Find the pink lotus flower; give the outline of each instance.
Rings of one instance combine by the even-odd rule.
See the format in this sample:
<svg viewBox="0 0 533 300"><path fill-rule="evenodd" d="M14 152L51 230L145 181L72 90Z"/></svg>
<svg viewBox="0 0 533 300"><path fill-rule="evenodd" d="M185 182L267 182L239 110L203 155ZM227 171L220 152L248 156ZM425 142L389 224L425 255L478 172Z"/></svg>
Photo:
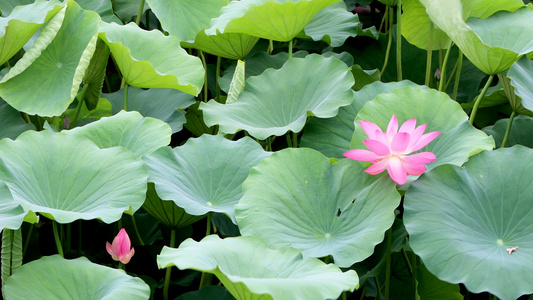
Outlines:
<svg viewBox="0 0 533 300"><path fill-rule="evenodd" d="M426 128L426 124L416 127L416 119L410 119L403 123L398 131L398 122L394 114L388 125L386 134L375 124L368 121L360 121L359 123L369 138L363 141L370 151L360 149L347 151L343 155L354 160L370 162L374 164L364 171L369 174L375 175L387 170L392 180L401 185L407 181L407 175L420 175L426 171L426 164L436 160L435 154L431 152L424 152L408 155L412 152L419 150L435 139L441 133L438 131L423 134Z"/></svg>
<svg viewBox="0 0 533 300"><path fill-rule="evenodd" d="M132 247L130 250L131 244L130 238L123 227L114 239L112 243L106 242L106 248L108 253L112 256L113 260L122 262L123 264L127 264L130 260L134 254L134 250Z"/></svg>

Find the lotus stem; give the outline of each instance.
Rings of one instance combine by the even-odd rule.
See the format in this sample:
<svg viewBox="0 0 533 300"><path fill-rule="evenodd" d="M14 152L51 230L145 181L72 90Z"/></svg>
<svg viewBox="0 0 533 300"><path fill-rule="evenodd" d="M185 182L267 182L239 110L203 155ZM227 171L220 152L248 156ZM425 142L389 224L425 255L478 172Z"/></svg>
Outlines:
<svg viewBox="0 0 533 300"><path fill-rule="evenodd" d="M432 71L432 67L433 39L433 25L431 21L430 20L429 33L429 38L427 55L426 64L426 70L425 85L429 87L430 87Z"/></svg>
<svg viewBox="0 0 533 300"><path fill-rule="evenodd" d="M294 132L293 133L293 141L292 139L293 144L293 148L298 148L298 133Z"/></svg>
<svg viewBox="0 0 533 300"><path fill-rule="evenodd" d="M392 43L392 37L393 17L393 12L392 8L387 7L387 9L389 13L389 20L390 24L389 29L389 37L386 51L384 64L380 73L381 76L384 76L383 75L388 63L390 52L391 47Z"/></svg>
<svg viewBox="0 0 533 300"><path fill-rule="evenodd" d="M84 84L83 87L81 94L77 97L78 101L78 103L74 116L73 120L71 120L71 124L70 128L74 128L78 120L79 114L81 110L87 90L88 90L89 84Z"/></svg>
<svg viewBox="0 0 533 300"><path fill-rule="evenodd" d="M61 243L58 232L57 223L56 221L52 221L54 237L58 253L61 257L64 257L63 251Z"/></svg>
<svg viewBox="0 0 533 300"><path fill-rule="evenodd" d="M457 69L455 77L454 86L453 90L452 99L456 100L459 86L461 71L462 69L463 55L462 51L459 49L459 53L458 60Z"/></svg>
<svg viewBox="0 0 533 300"><path fill-rule="evenodd" d="M416 295L417 289L417 255L416 255L413 250L412 255L411 265L412 271L412 279L413 277L412 285L412 289L413 295ZM403 251L403 248L402 249Z"/></svg>
<svg viewBox="0 0 533 300"><path fill-rule="evenodd" d="M138 12L135 23L137 24L135 25L140 25L141 18L143 11L145 0L141 0L140 3Z"/></svg>
<svg viewBox="0 0 533 300"><path fill-rule="evenodd" d="M166 270L164 285L163 292L163 296L164 300L168 300L168 294L170 282L172 267L167 267ZM170 243L169 247L174 248L175 246L176 234L176 230L174 227L172 230L171 228Z"/></svg>
<svg viewBox="0 0 533 300"><path fill-rule="evenodd" d="M396 15L397 17L396 32L397 30L396 37L396 57L397 71L397 75L398 81L402 81L403 80L402 71L401 50L402 37L401 32L401 0L397 0L397 11Z"/></svg>
<svg viewBox="0 0 533 300"><path fill-rule="evenodd" d="M447 81L445 86L444 91L447 91L451 83L452 79L456 76L459 64L459 58L458 58Z"/></svg>
<svg viewBox="0 0 533 300"><path fill-rule="evenodd" d="M385 9L384 15L380 23L379 30L377 31L382 32L383 26L387 24L386 22L387 20L389 7L387 5Z"/></svg>
<svg viewBox="0 0 533 300"><path fill-rule="evenodd" d="M444 92L444 90L446 79L446 66L448 61L452 46L452 40L450 39L447 44L447 48L442 65L441 70L440 68L441 73L441 77L438 90L442 92Z"/></svg>
<svg viewBox="0 0 533 300"><path fill-rule="evenodd" d="M26 238L25 243L24 241L23 253L23 257L25 256L29 243L29 242L31 238L32 233L35 226L33 223L31 223Z"/></svg>
<svg viewBox="0 0 533 300"><path fill-rule="evenodd" d="M502 143L500 148L504 148L505 147L509 136L513 121L516 115L516 111L515 113L514 109L510 117L506 130Z"/></svg>
<svg viewBox="0 0 533 300"><path fill-rule="evenodd" d="M491 74L488 79L484 87L481 92L476 99L470 116L469 123L472 124L474 123L475 118L477 111L478 108L481 101L489 87L492 82L493 78L494 78L494 74Z"/></svg>
<svg viewBox="0 0 533 300"><path fill-rule="evenodd" d="M127 111L128 105L128 85L125 85L124 90L124 97L123 110L126 111Z"/></svg>
<svg viewBox="0 0 533 300"><path fill-rule="evenodd" d="M217 56L216 73L215 79L216 83L216 101L220 103L220 88L219 81L221 65L221 57L219 56Z"/></svg>
<svg viewBox="0 0 533 300"><path fill-rule="evenodd" d="M291 39L289 43L289 48L288 57L289 59L292 58L293 46L293 40Z"/></svg>
<svg viewBox="0 0 533 300"><path fill-rule="evenodd" d="M392 236L392 225L388 230L386 234L387 238L387 245L386 262L386 266L385 285L385 300L389 299L390 284L391 268L391 256Z"/></svg>
<svg viewBox="0 0 533 300"><path fill-rule="evenodd" d="M207 79L208 81L207 74L207 66L205 56L203 52L204 51L199 51L200 58L201 58L204 69L204 102L207 102L208 100L208 84Z"/></svg>
<svg viewBox="0 0 533 300"><path fill-rule="evenodd" d="M131 219L132 223L135 233L140 245L143 246L144 246L144 243L139 232L134 215L131 215Z"/></svg>
<svg viewBox="0 0 533 300"><path fill-rule="evenodd" d="M267 50L267 54L270 55L271 55L271 54L273 50L273 40L269 39L269 44Z"/></svg>

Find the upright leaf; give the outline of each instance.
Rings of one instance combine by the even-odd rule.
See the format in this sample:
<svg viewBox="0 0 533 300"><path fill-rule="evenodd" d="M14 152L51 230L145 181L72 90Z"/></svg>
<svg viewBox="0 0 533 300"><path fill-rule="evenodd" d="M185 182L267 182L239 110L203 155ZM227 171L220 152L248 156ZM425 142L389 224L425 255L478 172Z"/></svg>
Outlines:
<svg viewBox="0 0 533 300"><path fill-rule="evenodd" d="M14 141L6 139L0 141L0 179L8 186L15 202L19 204L27 211L38 212L61 223L69 223L78 219L100 219L108 224L118 220L124 212L132 214L144 203L148 173L143 163L136 158L132 152L121 147L100 149L90 140L75 134L57 133L46 130L41 132L29 131L22 134Z"/></svg>
<svg viewBox="0 0 533 300"><path fill-rule="evenodd" d="M99 35L108 45L122 74L129 85L145 88L173 88L192 95L198 95L203 85L204 77L204 69L199 58L188 54L180 47L179 40L173 36L165 36L158 30L149 31L143 30L133 23L122 25L102 22Z"/></svg>
<svg viewBox="0 0 533 300"><path fill-rule="evenodd" d="M211 26L206 32L207 35L214 35L218 32L223 33L242 33L267 39L279 41L290 41L306 26L319 11L340 0L250 0L248 1L232 1L226 6L222 8L220 16L212 20Z"/></svg>
<svg viewBox="0 0 533 300"><path fill-rule="evenodd" d="M2 233L1 260L1 272L2 290L2 294L5 299L4 288L5 284L8 278L17 271L17 270L22 264L22 233L21 229L15 230L8 229L4 229Z"/></svg>
<svg viewBox="0 0 533 300"><path fill-rule="evenodd" d="M321 118L334 117L338 112L339 107L349 105L353 99L353 94L351 88L354 83L353 77L348 68L343 62L332 57L328 58L319 55L313 54L303 58L291 58L278 70L268 69L257 77L251 77L247 80L245 89L240 95L236 103L224 105L211 100L207 103L201 103L200 108L204 113L204 120L209 127L218 124L223 132L234 133L241 129L247 130L249 134L259 139L264 139L273 135L281 136L288 131L298 132L302 130L308 116L316 116ZM311 74L321 73L320 78Z"/></svg>
<svg viewBox="0 0 533 300"><path fill-rule="evenodd" d="M358 286L358 275L352 270L343 272L336 266L332 264L327 265L315 258L303 258L298 250L286 247L278 250L269 249L263 241L256 237L241 237L221 239L217 236L211 234L199 242L189 239L183 242L178 249L164 247L161 253L157 258L158 265L162 268L174 265L181 269L192 269L210 273L216 275L233 296L239 300L250 299L287 299L304 300L335 299L345 290L353 291Z"/></svg>
<svg viewBox="0 0 533 300"><path fill-rule="evenodd" d="M37 114L43 116L58 116L68 107L78 92L79 86L95 49L99 20L98 14L91 11L84 11L74 1L70 0L65 7L52 18L35 42L33 46L3 78L0 82L0 96L14 108L32 115Z"/></svg>
<svg viewBox="0 0 533 300"><path fill-rule="evenodd" d="M80 299L128 299L137 300L148 299L150 295L150 288L142 279L130 276L121 270L107 267L93 263L84 257L68 260L57 255L42 258L23 265L6 283L4 291L7 299ZM33 284L28 285L29 281Z"/></svg>
<svg viewBox="0 0 533 300"><path fill-rule="evenodd" d="M32 4L15 7L9 16L10 17L0 18L0 65L4 64L7 61L22 48L25 44L39 28L49 20L63 7L59 1L53 0L55 1L38 1ZM7 11L2 10L5 14Z"/></svg>

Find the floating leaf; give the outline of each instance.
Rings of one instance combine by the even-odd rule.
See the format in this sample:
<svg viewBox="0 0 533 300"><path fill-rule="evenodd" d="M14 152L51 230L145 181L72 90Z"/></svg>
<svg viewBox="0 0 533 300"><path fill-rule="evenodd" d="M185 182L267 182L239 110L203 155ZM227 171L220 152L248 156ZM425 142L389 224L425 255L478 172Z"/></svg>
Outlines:
<svg viewBox="0 0 533 300"><path fill-rule="evenodd" d="M100 219L107 223L116 222L126 212L132 214L144 203L148 173L145 166L130 151L120 147L100 150L92 141L74 134L56 133L46 130L40 132L26 131L14 141L6 139L0 141L0 180L6 183L15 201L27 211L39 212L61 223L69 223L78 219Z"/></svg>
<svg viewBox="0 0 533 300"><path fill-rule="evenodd" d="M305 257L320 257L332 255L337 266L348 267L356 262L361 261L372 254L374 247L382 241L386 230L392 226L395 216L394 211L400 202L400 196L396 190L393 182L384 176L372 176L363 172L365 168L359 163L348 159L344 159L331 165L327 157L312 149L300 148L281 150L266 158L251 170L250 174L243 184L243 196L236 207L235 212L240 231L244 235L253 235L262 239L271 247L278 248L284 246L289 246L299 249Z"/></svg>
<svg viewBox="0 0 533 300"><path fill-rule="evenodd" d="M38 29L55 15L63 7L60 2L55 0L53 1L37 1L36 3L15 7L9 16L5 18L0 18L0 65L4 64L10 58L19 51Z"/></svg>
<svg viewBox="0 0 533 300"><path fill-rule="evenodd" d="M533 214L532 187L533 150L520 146L483 152L470 158L463 166L442 165L423 175L411 185L405 196L404 210L404 222L410 237L410 246L422 259L429 271L442 280L453 283L463 283L469 291L476 293L487 291L503 299L515 299L524 294L533 293L533 241L531 237L533 230ZM509 249L517 246L516 251L509 253Z"/></svg>
<svg viewBox="0 0 533 300"><path fill-rule="evenodd" d="M184 109L194 104L194 96L172 89L151 89L145 90L133 87L128 87L128 110L135 110L145 117L151 117L159 119L169 124L173 133L180 131L186 121L184 114L180 109ZM124 99L124 88L114 93L108 94L102 94L102 97L107 99L111 102L113 115L119 112L123 109Z"/></svg>
<svg viewBox="0 0 533 300"><path fill-rule="evenodd" d="M494 140L468 123L468 117L457 102L450 99L448 95L431 89L422 89L410 87L403 87L386 94L380 94L374 100L367 102L357 115L355 119L355 130L352 138L351 149L367 149L363 141L368 138L366 134L360 126L359 121L364 120L370 121L376 124L382 129L386 129L392 115L396 115L399 124L416 117L417 125L427 124L426 132L437 131L441 132L437 138L420 150L433 152L438 159L426 165L429 170L439 165L446 164L462 165L469 157L484 150L492 150L494 146Z"/></svg>
<svg viewBox="0 0 533 300"><path fill-rule="evenodd" d="M189 139L183 146L172 149L168 147L164 147L149 155L142 157L149 170L150 177L149 181L154 183L158 195L164 200L172 200L189 214L194 215L203 215L209 212L221 212L227 214L235 222L234 207L242 196L241 185L252 167L269 154L262 149L260 145L251 139L246 137L237 141L230 141L220 136L203 135L195 139Z"/></svg>
<svg viewBox="0 0 533 300"><path fill-rule="evenodd" d="M91 262L84 257L70 260L64 259L58 255L53 255L36 260L23 265L18 271L9 278L4 288L6 299L127 299L148 299L150 295L150 289L143 280L127 275L124 271L102 266ZM29 281L33 284L28 285Z"/></svg>
<svg viewBox="0 0 533 300"><path fill-rule="evenodd" d="M201 103L199 108L203 111L205 123L209 126L218 124L224 133L234 133L241 129L247 130L249 134L259 139L265 139L270 136L275 135L279 136L284 134L288 131L299 132L304 127L308 115L324 118L335 116L338 112L339 107L349 105L353 98L351 87L354 83L353 77L346 65L337 59L333 58L325 58L319 55L314 54L301 58L291 58L278 70L268 69L259 76L249 78L246 82L245 90L241 93L236 103L224 105L211 100L207 103ZM311 75L321 73L320 77Z"/></svg>
<svg viewBox="0 0 533 300"><path fill-rule="evenodd" d="M222 283L234 297L240 300L249 299L291 299L300 300L336 299L345 290L353 291L358 286L358 276L352 269L344 273L336 266L332 264L327 265L315 258L303 258L298 250L286 247L278 250L269 249L263 241L255 237L241 237L221 239L217 236L211 235L206 237L199 243L189 238L181 244L178 249L164 247L157 259L160 268L168 267L173 265L181 269L192 269L210 273L216 275Z"/></svg>
<svg viewBox="0 0 533 300"><path fill-rule="evenodd" d="M81 127L76 128L67 132L69 134L81 136L93 141L101 149L122 146L131 151L139 158L169 144L172 132L169 126L162 121L154 118L144 118L137 112L128 112L122 111L111 117L102 118L100 120Z"/></svg>
<svg viewBox="0 0 533 300"><path fill-rule="evenodd" d="M306 0L251 0L247 1L232 1L222 9L219 17L215 18L211 21L211 27L204 32L208 35L214 35L218 33L242 33L267 39L279 41L290 41L305 27L320 10L338 1L339 0L322 0L318 1Z"/></svg>
<svg viewBox="0 0 533 300"><path fill-rule="evenodd" d="M88 66L96 45L99 20L98 13L83 10L72 0L67 2L67 7L58 12L48 23L39 36L32 47L3 78L0 82L0 96L17 110L25 112L31 115L36 114L43 116L57 116L64 112L77 94L85 71Z"/></svg>
<svg viewBox="0 0 533 300"><path fill-rule="evenodd" d="M22 118L19 112L4 102L0 100L0 139L5 138L9 138L14 139L23 132L27 130L31 130L35 129L34 125L30 123L26 123Z"/></svg>
<svg viewBox="0 0 533 300"><path fill-rule="evenodd" d="M368 85L354 94L354 100L351 105L340 108L338 115L332 118L322 119L314 118L310 119L304 130L301 140L301 147L309 147L319 151L328 157L343 158L342 154L350 149L350 145L355 127L354 122L355 117L365 103L375 98L378 94L389 93L398 88L408 86L423 88L427 87L417 85L409 81L405 80L400 82L396 82L384 83L379 81ZM358 83L358 76L354 78Z"/></svg>
<svg viewBox="0 0 533 300"><path fill-rule="evenodd" d="M189 55L180 47L179 40L173 36L165 36L158 30L149 31L143 30L133 23L122 25L102 22L99 37L105 41L109 47L122 74L129 85L144 88L173 88L192 95L198 95L204 83L204 71L202 63L198 57Z"/></svg>

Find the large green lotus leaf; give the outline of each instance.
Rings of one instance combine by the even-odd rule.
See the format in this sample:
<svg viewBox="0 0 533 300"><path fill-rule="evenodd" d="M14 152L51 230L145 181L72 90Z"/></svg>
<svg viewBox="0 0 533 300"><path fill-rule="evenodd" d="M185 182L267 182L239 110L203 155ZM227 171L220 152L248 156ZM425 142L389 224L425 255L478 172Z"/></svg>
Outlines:
<svg viewBox="0 0 533 300"><path fill-rule="evenodd" d="M67 6L52 17L31 48L3 78L0 82L0 96L17 110L25 112L31 115L36 114L43 116L56 116L61 114L75 98L84 75L96 46L99 20L99 15L94 12L82 10L74 1L68 1Z"/></svg>
<svg viewBox="0 0 533 300"><path fill-rule="evenodd" d="M513 63L523 54L528 53L533 35L533 31L525 24L530 24L533 13L529 8L523 8L513 13L499 12L484 20L470 18L467 25L464 20L461 0L419 0L424 6L429 17L436 26L447 34L471 62L484 72L488 74L496 74L510 68ZM493 31L505 35L498 37L492 35ZM496 44L486 44L492 42Z"/></svg>
<svg viewBox="0 0 533 300"><path fill-rule="evenodd" d="M99 37L107 43L123 76L129 85L144 88L173 88L192 95L198 95L204 83L204 69L199 58L188 54L185 50L180 47L179 40L173 36L166 36L158 30L149 31L143 30L133 23L123 25L101 22Z"/></svg>
<svg viewBox="0 0 533 300"><path fill-rule="evenodd" d="M318 12L310 22L298 36L299 37L309 37L316 41L324 41L333 47L338 47L344 44L345 40L349 37L353 37L357 35L362 26L359 21L359 17L351 12L347 11L346 5L343 0L325 8ZM374 34L374 38L378 39L378 34L373 27L373 32L369 30Z"/></svg>
<svg viewBox="0 0 533 300"><path fill-rule="evenodd" d="M513 12L503 11L498 12L486 19L472 18L468 19L466 23L479 37L481 41L493 47L500 47L504 49L508 49L519 54L526 54L533 51L533 28L524 25L533 23L533 10L527 7L523 7Z"/></svg>
<svg viewBox="0 0 533 300"><path fill-rule="evenodd" d="M353 99L351 87L354 83L353 76L346 65L338 59L332 57L328 58L312 53L304 58L290 58L280 70L268 69L259 76L247 78L244 91L239 95L236 103L225 105L212 100L207 103L201 103L200 108L204 114L204 121L209 126L218 124L220 129L226 133L234 133L241 129L247 130L249 134L259 139L264 139L273 135L281 136L288 131L299 132L304 126L308 115L326 118L335 116L338 112L339 107L349 105ZM312 74L322 74L316 77Z"/></svg>
<svg viewBox="0 0 533 300"><path fill-rule="evenodd" d="M259 38L251 35L240 33L228 33L213 35L206 35L205 30L201 30L196 36L193 44L182 42L183 47L191 47L205 52L214 55L230 59L239 60L244 60L248 54L258 42Z"/></svg>
<svg viewBox="0 0 533 300"><path fill-rule="evenodd" d="M515 63L509 70L507 74L508 78L509 76L511 85L515 87L514 93L521 98L521 103L525 108L533 111L533 87L530 82L533 82L533 68L532 61L528 59L524 56Z"/></svg>
<svg viewBox="0 0 533 300"><path fill-rule="evenodd" d="M485 19L498 11L508 11L512 12L524 6L524 2L521 0L501 0L497 1L487 0L474 0L474 5L469 15L470 17L474 17L478 18Z"/></svg>
<svg viewBox="0 0 533 300"><path fill-rule="evenodd" d="M419 0L402 0L402 8L403 12L401 16L402 20L401 34L410 43L422 49L428 49L429 45L430 27L431 21L428 15L427 15L425 7L421 4ZM445 49L449 40L448 36L441 30L433 26L431 34L432 34L432 50Z"/></svg>
<svg viewBox="0 0 533 300"><path fill-rule="evenodd" d="M394 211L400 202L400 196L396 190L394 183L385 176L372 176L363 172L365 168L358 162L348 159L344 159L330 165L329 159L316 150L305 148L291 149L276 152L258 164L243 183L243 197L235 208L237 221L242 235L253 235L261 238L271 247L290 246L301 250L305 257L320 257L332 255L337 266L347 267L371 255L375 246L382 241L386 230L392 226L395 216Z"/></svg>
<svg viewBox="0 0 533 300"><path fill-rule="evenodd" d="M167 226L175 228L181 228L196 222L205 216L193 216L186 213L183 209L179 207L172 201L161 200L157 194L153 183L149 183L147 192L146 196L146 200L143 206L144 210Z"/></svg>
<svg viewBox="0 0 533 300"><path fill-rule="evenodd" d="M122 24L121 20L114 14L113 9L112 2L111 0L75 0L83 9L90 10L97 12L100 16L102 20L109 23L114 22L118 24ZM114 2L120 2L118 1L112 1ZM137 3L137 8L139 5Z"/></svg>
<svg viewBox="0 0 533 300"><path fill-rule="evenodd" d="M26 123L22 118L19 112L4 102L0 100L0 139L5 138L9 138L14 139L23 132L27 130L31 130L36 129L32 123Z"/></svg>
<svg viewBox="0 0 533 300"><path fill-rule="evenodd" d="M36 1L32 0L5 0L0 2L0 10L1 12L4 17L9 15L16 6L30 4Z"/></svg>
<svg viewBox="0 0 533 300"><path fill-rule="evenodd" d="M177 37L181 41L190 42L194 41L197 34L203 29L210 27L211 19L218 17L220 14L220 10L230 2L230 0L176 0L172 1L162 0L147 0L153 12L159 19L164 30Z"/></svg>
<svg viewBox="0 0 533 300"><path fill-rule="evenodd" d="M0 141L0 180L5 182L12 194L15 201L27 211L39 212L61 223L69 223L78 219L100 219L107 223L116 222L126 212L132 214L144 203L148 174L146 167L128 150L121 147L101 149L88 139L74 134L56 133L46 130L40 132L26 131L15 140L4 139Z"/></svg>
<svg viewBox="0 0 533 300"><path fill-rule="evenodd" d="M172 89L151 89L145 90L133 87L128 87L128 100L127 109L137 111L145 117L150 117L157 118L169 124L173 133L180 131L186 121L184 114L181 110L186 108L195 103L194 96ZM119 112L123 109L124 101L124 88L116 92L108 94L102 94L102 97L108 99L112 105L112 113L115 114Z"/></svg>
<svg viewBox="0 0 533 300"><path fill-rule="evenodd" d="M139 113L135 111L130 112L122 111L111 117L106 117L90 124L67 131L67 133L84 137L90 139L101 149L122 146L131 151L139 158L144 155L149 154L162 147L167 146L170 142L172 132L168 124L156 118L144 117Z"/></svg>
<svg viewBox="0 0 533 300"><path fill-rule="evenodd" d="M269 68L278 69L282 67L284 63L288 60L288 52L281 52L274 55L270 55L265 52L257 52L246 58L245 63L245 77L246 79L251 76L256 76L262 74L265 70ZM237 62L234 62L231 66L226 69L223 76L219 78L219 84L222 90L228 93L232 79L236 69ZM307 51L297 51L299 52L293 53L293 57L299 57L303 58L309 54Z"/></svg>
<svg viewBox="0 0 533 300"><path fill-rule="evenodd" d="M142 157L148 168L150 176L149 181L154 183L158 195L164 200L172 200L189 214L194 215L203 215L209 212L219 212L227 214L235 222L234 207L242 196L242 183L247 176L251 168L270 153L263 150L260 145L250 138L246 137L237 141L230 141L221 136L202 135L198 138L188 140L183 146L172 149L168 147L164 147L149 155Z"/></svg>
<svg viewBox="0 0 533 300"><path fill-rule="evenodd" d="M404 209L404 222L410 238L410 246L422 259L429 271L442 280L453 283L463 283L469 291L476 293L487 291L503 299L515 299L524 294L533 293L533 241L532 237L533 227L533 197L532 173L533 150L520 146L515 147L483 152L473 157L461 167L450 165L442 165L423 175L411 185L405 196ZM509 249L517 246L516 251L509 254Z"/></svg>
<svg viewBox="0 0 533 300"><path fill-rule="evenodd" d="M211 27L205 31L207 35L214 35L218 33L242 33L267 39L279 41L290 41L306 26L319 11L328 6L340 0L249 0L247 1L232 1L222 9L219 17L215 18L211 21Z"/></svg>
<svg viewBox="0 0 533 300"><path fill-rule="evenodd" d="M396 82L384 83L379 81L366 86L359 91L354 93L354 100L351 105L340 108L338 115L332 118L323 119L313 118L308 121L301 139L300 145L303 147L309 147L319 151L326 156L340 159L343 158L343 153L350 150L350 145L355 126L354 121L356 115L365 103L375 98L378 94L389 93L398 88L408 86L423 88L427 87L417 85L410 81L405 80L400 82ZM356 82L359 80L355 77Z"/></svg>
<svg viewBox="0 0 533 300"><path fill-rule="evenodd" d="M130 21L134 21L134 17L138 15L140 5L142 1L122 0L112 0L115 14L124 22L128 23ZM143 15L146 10L150 9L148 1L144 1L144 4L142 10Z"/></svg>
<svg viewBox="0 0 533 300"><path fill-rule="evenodd" d="M529 117L523 116L517 116L513 121L506 145L506 147L510 147L514 145L522 145L533 149L533 138L530 133L533 132L533 119ZM494 138L497 149L500 147L502 142L509 122L509 118L498 120L494 125L483 128L483 131L490 135Z"/></svg>
<svg viewBox="0 0 533 300"><path fill-rule="evenodd" d="M422 263L417 269L416 275L417 279L417 292L421 300L463 300L464 298L461 294L459 285L453 284L439 280L436 276L429 272L426 267Z"/></svg>
<svg viewBox="0 0 533 300"><path fill-rule="evenodd" d="M198 242L191 239L185 240L177 249L165 247L157 258L158 265L162 268L174 265L180 269L192 269L216 275L222 283L236 299L242 300L268 299L281 300L289 299L302 300L336 299L344 291L353 291L358 285L358 277L354 270L343 272L333 264L326 264L315 258L303 258L301 252L293 248L285 247L275 250L268 247L263 241L256 237L240 237L221 239L215 235L210 235Z"/></svg>
<svg viewBox="0 0 533 300"><path fill-rule="evenodd" d="M14 201L10 191L6 185L2 182L0 182L0 233L6 228L10 229L15 230L19 229L23 222L25 217L26 213L20 204Z"/></svg>
<svg viewBox="0 0 533 300"><path fill-rule="evenodd" d="M19 51L38 29L49 20L63 7L59 1L53 0L55 1L38 1L35 3L22 6L17 6L7 18L0 18L0 65L4 64L10 58Z"/></svg>
<svg viewBox="0 0 533 300"><path fill-rule="evenodd" d="M438 159L426 165L429 170L439 165L446 164L462 165L471 156L485 150L492 150L494 146L494 140L482 131L475 128L468 123L468 117L459 104L451 99L445 94L432 89L422 89L410 87L403 87L395 90L390 93L378 95L374 100L367 102L357 115L355 119L355 130L352 138L351 149L367 149L363 141L368 138L358 122L364 120L370 121L378 125L384 131L393 114L397 117L399 124L416 117L417 125L427 124L426 132L440 131L439 136L420 151L433 152Z"/></svg>
<svg viewBox="0 0 533 300"><path fill-rule="evenodd" d="M39 259L23 265L9 278L4 287L6 299L71 299L75 300L90 299L149 299L150 293L150 287L141 279L127 275L124 271L103 266L91 262L85 257L69 260L63 258L58 255L53 255Z"/></svg>

